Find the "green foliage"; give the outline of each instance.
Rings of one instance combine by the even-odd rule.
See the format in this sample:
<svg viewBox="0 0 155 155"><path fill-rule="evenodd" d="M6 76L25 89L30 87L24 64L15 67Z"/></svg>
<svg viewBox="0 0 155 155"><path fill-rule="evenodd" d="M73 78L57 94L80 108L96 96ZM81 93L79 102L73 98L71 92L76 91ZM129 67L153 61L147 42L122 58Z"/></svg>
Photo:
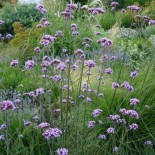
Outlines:
<svg viewBox="0 0 155 155"><path fill-rule="evenodd" d="M26 4L22 5L15 5L17 6L11 5L6 5L2 10L0 15L2 20L6 21L5 22L4 25L0 27L0 33L5 34L11 33L12 34L14 33L13 29L13 25L11 25L15 22L20 22L24 27L28 28L32 27L33 23L37 21L39 21L42 16L42 14L38 11L36 11L35 7L36 6L31 4L27 5Z"/></svg>
<svg viewBox="0 0 155 155"><path fill-rule="evenodd" d="M101 27L105 30L109 30L107 29L113 28L111 27L115 24L116 20L115 16L112 12L108 11L105 12L107 13L105 13L101 16L100 21L99 20Z"/></svg>
<svg viewBox="0 0 155 155"><path fill-rule="evenodd" d="M134 18L132 13L130 12L123 13L119 11L116 13L116 20L119 25L119 26L127 28L131 27L132 23Z"/></svg>

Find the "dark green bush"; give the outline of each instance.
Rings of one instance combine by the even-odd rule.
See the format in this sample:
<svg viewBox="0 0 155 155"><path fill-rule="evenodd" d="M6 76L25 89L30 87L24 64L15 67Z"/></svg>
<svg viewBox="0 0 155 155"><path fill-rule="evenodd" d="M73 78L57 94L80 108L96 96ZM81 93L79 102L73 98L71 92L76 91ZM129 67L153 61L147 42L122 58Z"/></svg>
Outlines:
<svg viewBox="0 0 155 155"><path fill-rule="evenodd" d="M131 27L132 23L134 18L132 13L130 12L125 13L119 12L118 11L116 15L117 19L116 17L117 22L119 25L119 26L127 28Z"/></svg>
<svg viewBox="0 0 155 155"><path fill-rule="evenodd" d="M108 11L106 11L106 13L101 16L100 23L101 27L105 29L103 30L108 30L109 29L115 24L116 20L115 16L112 12Z"/></svg>
<svg viewBox="0 0 155 155"><path fill-rule="evenodd" d="M0 27L0 33L4 34L8 34L9 33L14 34L13 28L12 24L15 22L20 22L24 27L28 28L32 27L33 23L39 21L42 16L43 16L40 12L35 9L35 5L31 4L28 5L26 4L22 5L18 5L16 6L10 5L8 5L3 8L1 12L3 12L0 15L2 20L6 21L4 25Z"/></svg>

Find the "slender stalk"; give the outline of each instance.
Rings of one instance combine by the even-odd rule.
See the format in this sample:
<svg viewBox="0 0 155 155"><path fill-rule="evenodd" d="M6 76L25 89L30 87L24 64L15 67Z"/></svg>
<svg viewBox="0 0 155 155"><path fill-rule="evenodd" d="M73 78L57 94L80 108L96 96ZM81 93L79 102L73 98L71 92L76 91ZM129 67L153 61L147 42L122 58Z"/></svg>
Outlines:
<svg viewBox="0 0 155 155"><path fill-rule="evenodd" d="M5 112L6 126L6 151L7 155L9 155L9 143L8 130L8 126L9 126L8 122L8 118L7 109Z"/></svg>

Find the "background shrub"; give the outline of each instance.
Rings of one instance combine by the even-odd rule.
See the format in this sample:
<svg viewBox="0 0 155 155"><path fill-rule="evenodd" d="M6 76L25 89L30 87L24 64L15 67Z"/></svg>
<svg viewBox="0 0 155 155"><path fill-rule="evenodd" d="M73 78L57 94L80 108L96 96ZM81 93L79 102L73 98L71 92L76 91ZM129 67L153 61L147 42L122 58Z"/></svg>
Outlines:
<svg viewBox="0 0 155 155"><path fill-rule="evenodd" d="M105 29L106 30L110 29L115 23L116 21L116 19L113 13L109 11L105 11L107 12L105 13L101 16L100 23L101 27Z"/></svg>
<svg viewBox="0 0 155 155"><path fill-rule="evenodd" d="M28 28L32 27L33 23L39 21L42 16L42 14L40 12L36 11L35 6L36 5L30 4L26 4L22 5L19 5L15 6L11 5L6 5L2 10L0 15L1 19L5 21L5 23L4 25L0 27L0 33L4 34L9 33L14 34L13 28L12 24L15 22L20 22L24 27Z"/></svg>

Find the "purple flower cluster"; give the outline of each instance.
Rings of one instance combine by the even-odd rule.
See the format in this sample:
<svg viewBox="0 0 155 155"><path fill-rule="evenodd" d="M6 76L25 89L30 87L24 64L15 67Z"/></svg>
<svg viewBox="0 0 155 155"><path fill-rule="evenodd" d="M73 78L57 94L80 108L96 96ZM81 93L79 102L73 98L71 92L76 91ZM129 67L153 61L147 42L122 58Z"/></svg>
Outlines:
<svg viewBox="0 0 155 155"><path fill-rule="evenodd" d="M1 109L4 111L9 110L7 109L15 110L16 108L13 102L9 100L5 100L7 101L2 101L1 105Z"/></svg>
<svg viewBox="0 0 155 155"><path fill-rule="evenodd" d="M5 130L6 128L6 124L2 124L1 126L0 124L0 130Z"/></svg>
<svg viewBox="0 0 155 155"><path fill-rule="evenodd" d="M110 4L111 7L115 7L120 4L117 2L111 2L111 6Z"/></svg>
<svg viewBox="0 0 155 155"><path fill-rule="evenodd" d="M49 46L50 44L55 42L57 38L54 36L48 35L44 35L41 40L40 43L44 46Z"/></svg>
<svg viewBox="0 0 155 155"><path fill-rule="evenodd" d="M88 124L88 128L94 128L95 126L95 121L89 121Z"/></svg>
<svg viewBox="0 0 155 155"><path fill-rule="evenodd" d="M134 71L130 73L130 77L135 78L137 77L138 73L137 71Z"/></svg>
<svg viewBox="0 0 155 155"><path fill-rule="evenodd" d="M149 20L149 25L155 25L155 20Z"/></svg>
<svg viewBox="0 0 155 155"><path fill-rule="evenodd" d="M133 99L130 99L130 105L134 106L140 103L141 102L137 99L135 98L131 98Z"/></svg>
<svg viewBox="0 0 155 155"><path fill-rule="evenodd" d="M36 64L34 60L29 60L25 62L25 69L27 69L28 70L33 68Z"/></svg>
<svg viewBox="0 0 155 155"><path fill-rule="evenodd" d="M107 133L111 135L113 135L115 131L115 129L111 127L107 129Z"/></svg>
<svg viewBox="0 0 155 155"><path fill-rule="evenodd" d="M90 8L89 7L88 12L94 15L98 14L102 14L106 12L101 8Z"/></svg>
<svg viewBox="0 0 155 155"><path fill-rule="evenodd" d="M4 21L2 20L0 20L0 26L4 24Z"/></svg>
<svg viewBox="0 0 155 155"><path fill-rule="evenodd" d="M28 120L24 120L24 126L29 126L32 122Z"/></svg>
<svg viewBox="0 0 155 155"><path fill-rule="evenodd" d="M133 123L129 126L130 130L137 130L138 129L138 125L135 123Z"/></svg>
<svg viewBox="0 0 155 155"><path fill-rule="evenodd" d="M71 3L69 4L67 4L66 10L60 13L60 15L64 16L64 18L65 20L72 19L74 18L73 13L74 10L78 9L78 8L77 4Z"/></svg>
<svg viewBox="0 0 155 155"><path fill-rule="evenodd" d="M113 73L113 70L110 68L106 68L105 71L105 73L109 75Z"/></svg>
<svg viewBox="0 0 155 155"><path fill-rule="evenodd" d="M134 88L128 83L130 82L125 81L121 84L121 88L122 87L130 91L131 92L135 91L134 90Z"/></svg>
<svg viewBox="0 0 155 155"><path fill-rule="evenodd" d="M116 120L120 119L120 116L116 114L117 115L110 115L108 118L108 120L116 121Z"/></svg>
<svg viewBox="0 0 155 155"><path fill-rule="evenodd" d="M58 155L68 155L68 149L64 148L60 148L56 151Z"/></svg>
<svg viewBox="0 0 155 155"><path fill-rule="evenodd" d="M133 5L132 6L128 6L127 8L132 11L135 12L139 12L141 10L140 7Z"/></svg>
<svg viewBox="0 0 155 155"><path fill-rule="evenodd" d="M112 41L109 39L106 38L102 38L98 40L97 43L102 44L100 45L104 48L112 45Z"/></svg>
<svg viewBox="0 0 155 155"><path fill-rule="evenodd" d="M112 88L115 89L119 88L119 83L115 82L112 83Z"/></svg>
<svg viewBox="0 0 155 155"><path fill-rule="evenodd" d="M102 111L102 109L95 109L92 113L93 117L96 117L100 115Z"/></svg>
<svg viewBox="0 0 155 155"><path fill-rule="evenodd" d="M116 145L113 149L113 152L118 152L118 147Z"/></svg>
<svg viewBox="0 0 155 155"><path fill-rule="evenodd" d="M46 122L42 122L44 123L41 123L37 126L42 129L45 128L43 129L48 128L50 127L50 124Z"/></svg>
<svg viewBox="0 0 155 155"><path fill-rule="evenodd" d="M50 79L53 81L60 81L61 80L61 76L59 75L53 75L55 76L51 76Z"/></svg>
<svg viewBox="0 0 155 155"><path fill-rule="evenodd" d="M0 135L0 141L3 140L5 140L5 136L4 135Z"/></svg>
<svg viewBox="0 0 155 155"><path fill-rule="evenodd" d="M50 128L46 130L45 130L42 135L48 140L52 139L53 138L60 137L62 133L62 131L60 129L56 128Z"/></svg>
<svg viewBox="0 0 155 155"><path fill-rule="evenodd" d="M38 4L36 7L36 9L40 11L42 14L46 14L47 12L47 11L42 4Z"/></svg>
<svg viewBox="0 0 155 155"><path fill-rule="evenodd" d="M10 64L11 67L16 67L18 64L19 63L18 60L13 60Z"/></svg>
<svg viewBox="0 0 155 155"><path fill-rule="evenodd" d="M106 135L102 134L99 134L98 139L106 139Z"/></svg>
<svg viewBox="0 0 155 155"><path fill-rule="evenodd" d="M7 34L6 37L6 39L10 40L13 39L13 35L9 34Z"/></svg>
<svg viewBox="0 0 155 155"><path fill-rule="evenodd" d="M110 4L111 8L112 6L111 10L114 11L116 10L116 6L120 4L117 2L111 2L111 6Z"/></svg>
<svg viewBox="0 0 155 155"><path fill-rule="evenodd" d="M41 51L40 47L35 47L34 50L36 53L40 53Z"/></svg>
<svg viewBox="0 0 155 155"><path fill-rule="evenodd" d="M65 71L67 67L65 63L64 62L60 62L57 67L58 70Z"/></svg>
<svg viewBox="0 0 155 155"><path fill-rule="evenodd" d="M78 36L79 34L79 32L77 30L77 25L75 24L71 24L71 29L73 37L74 36Z"/></svg>
<svg viewBox="0 0 155 155"><path fill-rule="evenodd" d="M85 60L84 63L84 65L90 68L95 67L95 63L96 64L93 60Z"/></svg>
<svg viewBox="0 0 155 155"><path fill-rule="evenodd" d="M127 115L133 117L137 119L139 119L139 114L134 110L127 110L124 108L123 108L118 111L124 115Z"/></svg>
<svg viewBox="0 0 155 155"><path fill-rule="evenodd" d="M153 142L150 140L149 140L144 143L144 144L148 146L153 146Z"/></svg>
<svg viewBox="0 0 155 155"><path fill-rule="evenodd" d="M43 88L40 88L36 89L36 96L40 96L40 95L44 94L44 89Z"/></svg>

